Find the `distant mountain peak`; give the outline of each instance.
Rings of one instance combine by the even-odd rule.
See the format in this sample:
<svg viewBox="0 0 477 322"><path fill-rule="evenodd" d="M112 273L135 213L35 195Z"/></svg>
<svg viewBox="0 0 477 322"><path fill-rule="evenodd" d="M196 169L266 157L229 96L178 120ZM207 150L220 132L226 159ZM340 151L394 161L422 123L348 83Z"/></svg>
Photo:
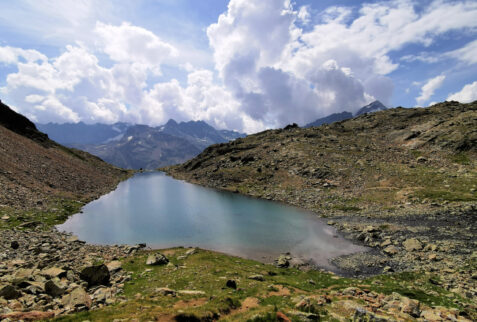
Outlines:
<svg viewBox="0 0 477 322"><path fill-rule="evenodd" d="M167 123L164 125L169 126L175 126L179 124L173 119L169 119Z"/></svg>
<svg viewBox="0 0 477 322"><path fill-rule="evenodd" d="M365 106L358 110L355 114L355 116L361 115L367 113L371 113L388 109L387 107L378 100L377 100Z"/></svg>

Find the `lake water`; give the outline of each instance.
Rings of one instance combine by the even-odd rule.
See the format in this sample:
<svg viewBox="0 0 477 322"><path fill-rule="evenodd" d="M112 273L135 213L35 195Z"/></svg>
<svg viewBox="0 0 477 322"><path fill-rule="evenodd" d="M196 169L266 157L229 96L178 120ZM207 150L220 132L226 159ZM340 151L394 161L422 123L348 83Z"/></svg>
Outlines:
<svg viewBox="0 0 477 322"><path fill-rule="evenodd" d="M312 213L275 202L255 199L236 194L214 190L174 179L158 171L139 174L124 182L120 183L116 190L86 205L81 213L74 215L63 224L56 227L61 231L72 232L82 240L95 244L130 244L145 243L152 248L167 248L177 246L191 246L214 250L248 258L269 262L283 252L290 252L294 255L313 260L316 264L329 269L334 269L327 260L337 256L363 251L363 247L355 245L337 235L335 229L325 223Z"/></svg>

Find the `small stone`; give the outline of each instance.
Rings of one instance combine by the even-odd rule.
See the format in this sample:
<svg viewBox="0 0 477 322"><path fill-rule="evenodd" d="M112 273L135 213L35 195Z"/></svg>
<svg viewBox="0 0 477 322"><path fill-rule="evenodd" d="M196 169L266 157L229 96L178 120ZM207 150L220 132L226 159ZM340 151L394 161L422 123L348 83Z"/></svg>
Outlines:
<svg viewBox="0 0 477 322"><path fill-rule="evenodd" d="M153 254L149 255L146 261L146 265L164 265L168 263L169 261L166 256L160 253L155 253L157 254Z"/></svg>
<svg viewBox="0 0 477 322"><path fill-rule="evenodd" d="M233 288L231 289L235 289L237 288L237 284L235 280L231 279L229 279L228 281L227 279L226 286L226 287Z"/></svg>
<svg viewBox="0 0 477 322"><path fill-rule="evenodd" d="M387 247L383 250L386 254L393 255L397 254L399 251L399 249L393 245L391 245Z"/></svg>
<svg viewBox="0 0 477 322"><path fill-rule="evenodd" d="M420 157L416 158L416 162L419 163L426 163L428 161L427 158L426 158L422 156L418 156Z"/></svg>
<svg viewBox="0 0 477 322"><path fill-rule="evenodd" d="M187 250L185 253L186 256L189 256L194 254L198 251L194 248Z"/></svg>
<svg viewBox="0 0 477 322"><path fill-rule="evenodd" d="M156 288L155 292L161 295L168 296L166 295L170 295L175 296L177 292L169 288L161 287L163 288Z"/></svg>
<svg viewBox="0 0 477 322"><path fill-rule="evenodd" d="M206 295L206 293L202 291L194 290L181 290L177 291L178 294L185 295Z"/></svg>
<svg viewBox="0 0 477 322"><path fill-rule="evenodd" d="M252 275L248 277L250 279L260 281L264 281L264 276L260 274L254 274L256 275Z"/></svg>
<svg viewBox="0 0 477 322"><path fill-rule="evenodd" d="M403 246L405 249L405 250L409 252L422 249L422 243L418 240L415 238L411 238L409 239L408 239L403 242Z"/></svg>

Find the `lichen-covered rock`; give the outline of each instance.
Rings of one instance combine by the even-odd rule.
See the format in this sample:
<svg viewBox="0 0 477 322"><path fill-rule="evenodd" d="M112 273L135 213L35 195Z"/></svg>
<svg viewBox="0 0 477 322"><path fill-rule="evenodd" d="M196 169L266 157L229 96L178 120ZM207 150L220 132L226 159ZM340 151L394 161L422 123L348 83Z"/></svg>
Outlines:
<svg viewBox="0 0 477 322"><path fill-rule="evenodd" d="M164 255L160 253L156 253L154 254L150 254L147 259L146 261L146 265L164 265L168 263L169 262L168 258Z"/></svg>

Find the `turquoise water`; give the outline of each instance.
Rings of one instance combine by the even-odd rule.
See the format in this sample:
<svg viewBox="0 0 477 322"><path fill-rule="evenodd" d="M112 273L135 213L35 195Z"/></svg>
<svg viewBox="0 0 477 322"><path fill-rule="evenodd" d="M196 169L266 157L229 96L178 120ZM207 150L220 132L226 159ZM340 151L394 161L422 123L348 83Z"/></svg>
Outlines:
<svg viewBox="0 0 477 322"><path fill-rule="evenodd" d="M218 191L176 180L159 172L152 172L139 174L120 184L116 190L86 205L81 213L74 215L62 225L57 226L60 231L72 232L81 239L94 244L130 244L145 243L152 248L165 248L177 246L192 246L215 250L239 256L265 261L270 261L280 253L288 252L306 259L311 259L319 265L327 267L329 258L365 250L363 248L337 236L335 230L311 213L275 202L250 198L236 194Z"/></svg>

